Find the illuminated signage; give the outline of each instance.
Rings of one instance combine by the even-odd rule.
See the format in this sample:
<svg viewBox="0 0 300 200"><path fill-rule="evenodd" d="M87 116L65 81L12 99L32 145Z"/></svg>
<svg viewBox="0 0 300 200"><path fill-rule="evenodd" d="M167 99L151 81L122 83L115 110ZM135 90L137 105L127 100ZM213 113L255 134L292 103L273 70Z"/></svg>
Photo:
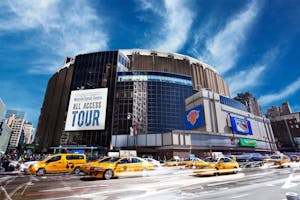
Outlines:
<svg viewBox="0 0 300 200"><path fill-rule="evenodd" d="M201 105L199 105L185 112L185 130L191 130L199 127L204 126L203 108L203 106Z"/></svg>
<svg viewBox="0 0 300 200"><path fill-rule="evenodd" d="M75 90L71 92L68 111L65 128L65 131L92 130L104 130L105 128L106 109L107 103L107 98L108 88L100 88L98 89Z"/></svg>

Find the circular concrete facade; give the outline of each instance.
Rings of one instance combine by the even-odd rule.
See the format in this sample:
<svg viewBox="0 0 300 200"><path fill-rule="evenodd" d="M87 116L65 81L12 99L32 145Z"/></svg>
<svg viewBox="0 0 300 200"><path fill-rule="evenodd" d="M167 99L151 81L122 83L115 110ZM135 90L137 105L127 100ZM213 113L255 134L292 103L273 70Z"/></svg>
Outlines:
<svg viewBox="0 0 300 200"><path fill-rule="evenodd" d="M36 144L38 142L40 151L49 152L49 148L62 145L97 145L102 147L109 148L113 134L130 134L130 129L137 123L142 124L146 124L148 128L139 126L138 131L152 134L157 127L168 131L181 128L161 125L154 121L157 116L164 116L159 118L168 124L170 120L168 116L177 116L180 120L184 107L177 110L173 110L179 103L171 100L176 98L183 101L179 104L184 106L184 99L201 89L206 88L221 95L230 96L229 90L226 82L214 68L194 58L180 54L138 49L129 49L127 50L120 50L97 52L77 55L75 59L71 58L67 58L63 67L51 77L48 83L40 116L36 133ZM91 130L65 131L65 124L71 90L97 89L97 88L108 88L108 93L107 100L108 104L106 113L105 130ZM147 83L140 80L135 80L130 82L119 81L120 77L127 78L135 75L147 77ZM148 93L145 101L139 97L135 97L135 90L139 90L139 87L141 91L145 88ZM128 112L137 117L141 121L126 120ZM155 107L157 103L160 98L162 103L169 101L169 104L161 104L164 112ZM151 98L157 100L151 104L156 111L151 114L150 106ZM141 101L145 107L136 107L135 103ZM138 117L144 113L148 115L144 117ZM166 95L161 91L167 91ZM174 117L173 121L178 120ZM151 90L148 88L156 88ZM188 89L189 93L185 93Z"/></svg>
<svg viewBox="0 0 300 200"><path fill-rule="evenodd" d="M157 71L173 73L182 75L191 76L193 83L193 87L195 90L199 90L203 88L211 89L213 91L223 95L230 96L229 89L226 82L219 74L214 68L207 64L189 56L184 55L175 53L162 52L153 50L135 49L126 49L124 50L118 50L122 53L129 58L130 62L128 67L130 71Z"/></svg>

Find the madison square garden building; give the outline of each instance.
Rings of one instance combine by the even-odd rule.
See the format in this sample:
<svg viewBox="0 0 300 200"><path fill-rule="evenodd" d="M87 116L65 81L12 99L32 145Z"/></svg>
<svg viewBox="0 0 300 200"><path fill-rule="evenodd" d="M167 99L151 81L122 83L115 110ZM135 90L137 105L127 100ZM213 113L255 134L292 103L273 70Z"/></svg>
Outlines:
<svg viewBox="0 0 300 200"><path fill-rule="evenodd" d="M98 52L78 55L74 58L66 58L64 66L50 78L46 91L36 133L36 142L41 152L49 152L66 150L75 152L100 153L111 150L136 149L139 154L150 154L154 156L166 156L171 157L175 155L184 156L190 153L202 153L206 151L275 151L273 134L268 120L249 113L243 109L243 105L229 97L230 95L228 87L224 79L210 66L200 61L185 55L147 50L133 49ZM240 131L239 127L245 128Z"/></svg>

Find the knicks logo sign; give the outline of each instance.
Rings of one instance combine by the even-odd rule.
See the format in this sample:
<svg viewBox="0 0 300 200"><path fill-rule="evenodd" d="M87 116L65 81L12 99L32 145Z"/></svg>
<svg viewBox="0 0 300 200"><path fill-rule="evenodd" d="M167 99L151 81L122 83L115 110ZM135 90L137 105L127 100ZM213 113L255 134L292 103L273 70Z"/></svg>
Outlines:
<svg viewBox="0 0 300 200"><path fill-rule="evenodd" d="M193 125L195 125L195 122L196 124L198 117L199 119L199 111L195 110L193 110L189 112L187 116L187 120Z"/></svg>

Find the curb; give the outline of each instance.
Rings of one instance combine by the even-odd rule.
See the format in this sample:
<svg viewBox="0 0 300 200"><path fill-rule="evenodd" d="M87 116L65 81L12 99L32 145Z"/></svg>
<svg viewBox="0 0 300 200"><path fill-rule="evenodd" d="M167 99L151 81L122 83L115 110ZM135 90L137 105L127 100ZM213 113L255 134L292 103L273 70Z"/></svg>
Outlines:
<svg viewBox="0 0 300 200"><path fill-rule="evenodd" d="M19 175L22 173L18 171L13 171L11 172L0 172L0 175Z"/></svg>

